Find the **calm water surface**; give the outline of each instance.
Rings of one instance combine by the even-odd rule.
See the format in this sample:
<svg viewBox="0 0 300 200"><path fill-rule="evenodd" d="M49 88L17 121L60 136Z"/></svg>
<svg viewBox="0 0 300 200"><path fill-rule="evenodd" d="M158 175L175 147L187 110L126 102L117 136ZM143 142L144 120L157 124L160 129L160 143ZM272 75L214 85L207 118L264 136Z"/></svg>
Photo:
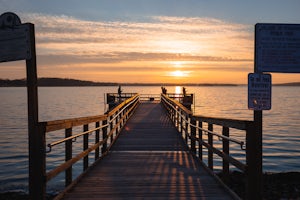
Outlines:
<svg viewBox="0 0 300 200"><path fill-rule="evenodd" d="M272 96L272 109L269 111L264 111L263 144L263 164L264 171L272 172L291 171L300 171L300 87L273 87ZM26 88L0 88L0 192L7 191L27 191L28 163L27 106ZM43 87L39 89L39 120L44 121L87 116L102 114L105 110L104 98L104 94L108 92L117 92L117 87ZM187 87L187 93L195 93L195 105L194 110L196 114L207 116L252 120L253 116L253 112L247 109L247 86L239 86L237 87ZM57 148L54 153L47 154L47 170L51 169L55 167L64 159L63 148ZM137 92L143 94L160 94L160 87L123 87L123 92ZM48 187L49 191L59 190L63 185L63 176L60 176L51 181ZM231 153L240 160L244 160L244 153L237 147L233 147ZM60 137L54 132L47 135L47 143L55 140ZM79 163L74 166L75 171L74 176L81 172L82 163ZM232 132L232 136L245 140L245 135L238 132ZM176 92L176 87L167 87L168 92ZM81 146L81 142L77 141L74 145Z"/></svg>

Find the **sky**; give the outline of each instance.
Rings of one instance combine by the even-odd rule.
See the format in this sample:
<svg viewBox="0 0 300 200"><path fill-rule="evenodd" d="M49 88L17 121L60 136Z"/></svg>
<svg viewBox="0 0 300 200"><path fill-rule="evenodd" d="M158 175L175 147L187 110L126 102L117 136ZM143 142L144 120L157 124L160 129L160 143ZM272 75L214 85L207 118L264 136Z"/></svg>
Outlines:
<svg viewBox="0 0 300 200"><path fill-rule="evenodd" d="M23 23L29 22L35 24L38 77L49 77L68 78L101 82L158 83L223 83L246 84L248 74L254 71L254 24L259 23L300 23L300 0L253 0L249 1L227 0L162 0L66 0L62 1L54 0L0 0L0 14L8 11L16 13ZM0 79L17 79L26 77L25 61L16 61L14 62L0 63ZM292 74L272 73L272 83L300 82L300 74Z"/></svg>

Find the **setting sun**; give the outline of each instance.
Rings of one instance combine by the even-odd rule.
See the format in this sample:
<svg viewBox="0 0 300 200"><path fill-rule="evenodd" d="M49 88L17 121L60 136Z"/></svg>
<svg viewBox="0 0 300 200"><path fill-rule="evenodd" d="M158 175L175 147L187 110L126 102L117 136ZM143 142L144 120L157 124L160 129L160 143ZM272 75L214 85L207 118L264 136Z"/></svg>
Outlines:
<svg viewBox="0 0 300 200"><path fill-rule="evenodd" d="M170 76L177 77L187 77L188 76L190 72L178 70L170 72Z"/></svg>

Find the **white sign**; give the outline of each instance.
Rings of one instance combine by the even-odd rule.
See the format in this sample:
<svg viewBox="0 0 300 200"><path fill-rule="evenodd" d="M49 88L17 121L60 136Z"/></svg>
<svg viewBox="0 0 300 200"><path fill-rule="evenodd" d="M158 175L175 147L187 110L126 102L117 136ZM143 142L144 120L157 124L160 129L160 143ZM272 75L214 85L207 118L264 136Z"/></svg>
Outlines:
<svg viewBox="0 0 300 200"><path fill-rule="evenodd" d="M257 72L272 72L295 73L300 73L300 24L255 24L255 47L256 55L255 60L257 68Z"/></svg>
<svg viewBox="0 0 300 200"><path fill-rule="evenodd" d="M271 75L269 74L251 73L249 74L248 75L248 109L255 110L270 110L271 108L271 89L272 85L271 80Z"/></svg>
<svg viewBox="0 0 300 200"><path fill-rule="evenodd" d="M23 24L21 25L15 26L11 28L6 28L0 29L0 62L14 61L21 60L30 59L31 57L30 40L29 29L28 24Z"/></svg>

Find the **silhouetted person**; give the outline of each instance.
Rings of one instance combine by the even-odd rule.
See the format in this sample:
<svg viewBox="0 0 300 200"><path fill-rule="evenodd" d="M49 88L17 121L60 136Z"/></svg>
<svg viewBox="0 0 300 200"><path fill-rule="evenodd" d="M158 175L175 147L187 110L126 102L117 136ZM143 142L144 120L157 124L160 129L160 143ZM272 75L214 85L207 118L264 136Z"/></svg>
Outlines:
<svg viewBox="0 0 300 200"><path fill-rule="evenodd" d="M187 88L183 87L183 95L186 96L186 89Z"/></svg>
<svg viewBox="0 0 300 200"><path fill-rule="evenodd" d="M120 85L119 84L118 92L119 104L121 101L121 96L122 90Z"/></svg>
<svg viewBox="0 0 300 200"><path fill-rule="evenodd" d="M163 94L167 94L167 89L165 87L161 87L162 91Z"/></svg>

